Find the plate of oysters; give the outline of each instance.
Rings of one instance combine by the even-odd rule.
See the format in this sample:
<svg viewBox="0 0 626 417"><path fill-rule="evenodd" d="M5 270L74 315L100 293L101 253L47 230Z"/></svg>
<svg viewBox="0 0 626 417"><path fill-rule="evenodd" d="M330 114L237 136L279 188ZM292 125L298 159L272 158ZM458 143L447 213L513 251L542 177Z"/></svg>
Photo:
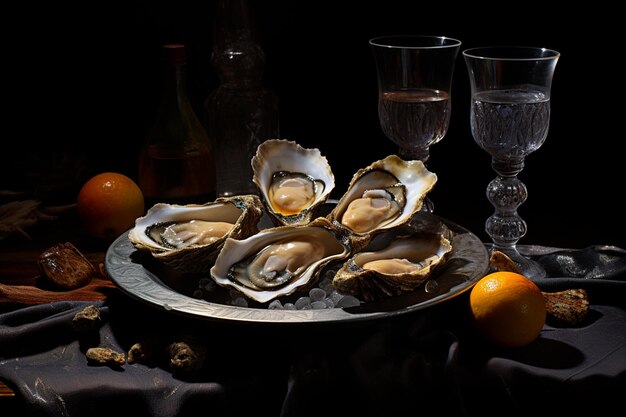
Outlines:
<svg viewBox="0 0 626 417"><path fill-rule="evenodd" d="M344 194L337 201L328 198L335 187L334 176L327 160L318 149L308 149L291 140L271 139L262 143L252 159L253 179L260 193L219 198L204 204L179 205L159 203L148 209L145 215L137 219L133 228L116 239L107 250L105 264L108 273L117 286L128 295L162 309L194 317L214 320L262 323L309 323L358 321L386 318L419 310L448 300L471 288L489 269L488 253L480 239L465 228L422 209L424 199L437 182L437 176L428 170L421 161L406 161L393 154L356 171Z"/></svg>

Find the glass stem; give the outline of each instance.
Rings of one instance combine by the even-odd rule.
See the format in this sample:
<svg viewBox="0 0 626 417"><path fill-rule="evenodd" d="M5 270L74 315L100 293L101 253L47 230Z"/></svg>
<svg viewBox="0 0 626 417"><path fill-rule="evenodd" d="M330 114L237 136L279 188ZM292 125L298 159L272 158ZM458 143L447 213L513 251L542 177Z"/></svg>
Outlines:
<svg viewBox="0 0 626 417"><path fill-rule="evenodd" d="M527 198L527 188L517 177L518 173L522 171L524 164L523 159L508 161L499 161L494 159L491 166L498 175L488 186L486 194L488 199L495 208L494 214L488 218L485 224L485 230L492 239L495 249L507 252L514 250L517 243L526 233L527 229L526 222L517 214L517 209Z"/></svg>
<svg viewBox="0 0 626 417"><path fill-rule="evenodd" d="M493 159L491 165L498 175L487 187L487 197L495 209L494 214L488 218L485 224L485 230L492 239L493 243L490 249L490 253L497 251L503 252L513 260L519 273L531 279L539 279L546 276L546 271L541 265L534 261L521 255L517 248L517 243L527 232L526 222L518 215L517 208L527 200L527 188L517 177L518 173L522 171L524 164L523 158L510 161L501 161Z"/></svg>

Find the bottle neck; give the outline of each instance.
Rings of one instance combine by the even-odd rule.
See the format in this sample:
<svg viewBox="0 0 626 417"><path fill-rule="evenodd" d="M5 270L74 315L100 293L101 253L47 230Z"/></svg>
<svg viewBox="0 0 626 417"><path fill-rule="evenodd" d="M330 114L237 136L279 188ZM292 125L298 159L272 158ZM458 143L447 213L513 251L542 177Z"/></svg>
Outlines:
<svg viewBox="0 0 626 417"><path fill-rule="evenodd" d="M198 140L204 141L204 129L198 119L190 103L187 87L187 70L185 50L183 45L167 45L165 49L165 60L163 68L160 100L154 124L149 135L162 143L167 143L171 146L178 146L177 144L183 143L190 146Z"/></svg>
<svg viewBox="0 0 626 417"><path fill-rule="evenodd" d="M243 45L236 45L222 49L214 49L212 56L212 62L222 86L233 88L253 88L261 86L265 61L263 50L257 45L245 44Z"/></svg>
<svg viewBox="0 0 626 417"><path fill-rule="evenodd" d="M177 114L186 113L191 107L188 96L186 73L186 64L172 64L166 68L161 98L161 102L160 107L162 112L166 112L168 114Z"/></svg>
<svg viewBox="0 0 626 417"><path fill-rule="evenodd" d="M256 88L261 86L265 60L265 56L258 39L252 14L247 0L219 0L217 8L217 13L214 27L213 50L211 56L212 64L220 80L222 87L231 88Z"/></svg>
<svg viewBox="0 0 626 417"><path fill-rule="evenodd" d="M172 117L188 114L191 108L188 97L186 76L187 66L187 54L185 45L181 44L165 44L163 48L164 69L162 83L161 99L159 109L159 118Z"/></svg>

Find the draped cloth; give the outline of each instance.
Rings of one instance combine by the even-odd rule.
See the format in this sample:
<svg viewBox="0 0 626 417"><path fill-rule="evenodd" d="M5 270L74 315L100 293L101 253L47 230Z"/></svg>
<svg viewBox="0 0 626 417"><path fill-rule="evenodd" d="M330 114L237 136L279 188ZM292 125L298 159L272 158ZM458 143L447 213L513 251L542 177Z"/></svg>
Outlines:
<svg viewBox="0 0 626 417"><path fill-rule="evenodd" d="M514 349L497 348L482 341L473 330L467 312L468 292L414 313L369 322L288 326L241 323L223 323L180 316L137 301L119 292L100 302L70 301L31 306L0 314L0 379L16 392L23 410L34 416L112 416L122 411L126 415L171 417L198 416L240 416L263 415L284 417L357 415L361 416L480 415L491 412L520 416L535 412L579 415L587 411L601 412L623 406L626 380L626 250L600 245L574 250L527 246L524 253L542 264L549 276L536 282L544 292L583 287L589 294L590 310L585 321L573 327L546 323L538 339L526 346ZM154 336L165 342L181 340L191 335L207 352L200 370L185 373L170 367L168 355L160 354L151 362L106 366L90 363L84 355L89 347L102 346L126 353L135 342ZM72 324L72 317L88 305L99 308L103 322L93 332L80 332Z"/></svg>

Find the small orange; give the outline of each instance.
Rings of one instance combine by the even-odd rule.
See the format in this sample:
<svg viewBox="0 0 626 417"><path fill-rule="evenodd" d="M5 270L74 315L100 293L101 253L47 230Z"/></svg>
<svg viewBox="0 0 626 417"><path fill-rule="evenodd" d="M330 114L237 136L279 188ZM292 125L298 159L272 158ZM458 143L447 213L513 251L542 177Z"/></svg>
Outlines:
<svg viewBox="0 0 626 417"><path fill-rule="evenodd" d="M144 214L145 205L143 193L136 183L129 177L120 173L112 172L105 172L90 178L82 187L77 198L77 213L85 232L91 237L103 240L111 241L133 226L136 219Z"/></svg>
<svg viewBox="0 0 626 417"><path fill-rule="evenodd" d="M497 345L504 347L520 347L528 344L538 337L546 320L546 308L543 294L534 282L523 275L511 272L499 271L487 275L478 281L472 289L469 298L469 304L471 316L477 330L486 339Z"/></svg>

